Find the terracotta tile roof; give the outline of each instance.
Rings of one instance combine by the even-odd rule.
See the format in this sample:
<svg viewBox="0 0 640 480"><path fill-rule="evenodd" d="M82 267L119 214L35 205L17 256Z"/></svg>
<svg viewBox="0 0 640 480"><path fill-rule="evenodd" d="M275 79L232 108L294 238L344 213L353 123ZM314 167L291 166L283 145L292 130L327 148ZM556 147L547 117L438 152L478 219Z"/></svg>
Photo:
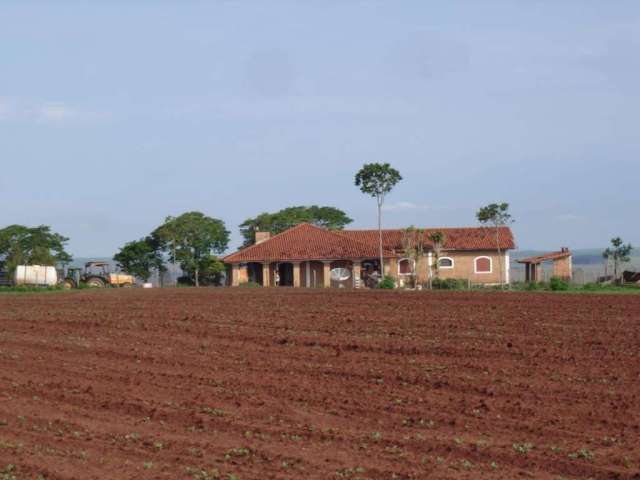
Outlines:
<svg viewBox="0 0 640 480"><path fill-rule="evenodd" d="M378 257L378 230L351 230L331 231L309 224L300 224L261 243L246 248L227 256L223 260L228 263L246 262L323 260L338 259L369 259ZM445 235L444 250L496 250L495 232L494 228L479 227L477 228L455 228L425 229L426 237L432 232L439 231ZM403 250L402 242L404 229L385 229L383 233L384 257L397 257L396 251ZM508 227L503 227L500 232L501 249L513 249L515 246L512 233ZM430 247L431 243L427 240L424 245Z"/></svg>
<svg viewBox="0 0 640 480"><path fill-rule="evenodd" d="M442 232L446 238L442 249L451 250L496 250L496 233L494 228L486 227L467 227L465 228L432 228L424 229L425 246L432 247L432 243L428 239L430 234L436 232ZM383 247L392 250L402 250L404 229L383 229ZM345 230L341 233L362 242L378 244L378 230ZM501 227L499 232L500 248L505 250L516 248L512 232L509 227Z"/></svg>
<svg viewBox="0 0 640 480"><path fill-rule="evenodd" d="M259 244L248 247L228 256L223 259L227 263L261 261L283 261L325 260L351 258L358 259L375 258L379 255L377 246L344 236L342 232L332 231L306 223L298 225ZM385 257L391 257L395 254L390 251L384 251Z"/></svg>
<svg viewBox="0 0 640 480"><path fill-rule="evenodd" d="M563 251L552 252L547 254L519 259L517 261L518 263L527 264L538 264L547 261L556 260L571 257L572 253L568 249Z"/></svg>

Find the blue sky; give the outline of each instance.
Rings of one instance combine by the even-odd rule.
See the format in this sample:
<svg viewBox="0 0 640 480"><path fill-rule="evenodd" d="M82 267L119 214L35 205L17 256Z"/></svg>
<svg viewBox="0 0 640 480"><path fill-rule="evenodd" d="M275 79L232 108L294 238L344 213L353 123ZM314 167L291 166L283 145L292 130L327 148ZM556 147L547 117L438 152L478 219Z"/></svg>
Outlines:
<svg viewBox="0 0 640 480"><path fill-rule="evenodd" d="M388 199L384 222L388 226L475 226L475 210L485 203L509 201L516 221L514 229L519 248L595 247L605 245L614 234L640 245L639 197L640 161L640 1L600 1L334 1L55 1L3 0L0 9L0 224L48 224L71 238L70 249L77 256L111 256L124 242L144 236L167 216L195 209L224 220L233 234L232 247L240 243L237 227L246 217L292 205L317 204L339 206L355 219L354 227L375 227L375 202L353 187L353 175L364 162L391 162L405 178Z"/></svg>

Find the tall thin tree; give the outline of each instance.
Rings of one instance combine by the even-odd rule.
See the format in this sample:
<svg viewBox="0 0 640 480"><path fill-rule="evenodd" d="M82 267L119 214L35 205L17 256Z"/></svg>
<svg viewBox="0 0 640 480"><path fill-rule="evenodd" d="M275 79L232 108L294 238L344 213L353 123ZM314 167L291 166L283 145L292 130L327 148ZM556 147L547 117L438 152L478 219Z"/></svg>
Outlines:
<svg viewBox="0 0 640 480"><path fill-rule="evenodd" d="M620 269L621 264L628 262L630 259L630 255L633 248L631 244L624 244L623 240L619 237L611 239L612 248L608 248L603 251L603 256L606 260L607 264L611 261L613 264L614 273L613 277L615 282L619 281Z"/></svg>
<svg viewBox="0 0 640 480"><path fill-rule="evenodd" d="M439 278L439 262L441 254L446 238L443 232L439 231L433 231L428 236L428 240L432 243L433 247L434 255L434 262L435 268L436 278ZM430 273L429 278L430 286L432 289L432 278Z"/></svg>
<svg viewBox="0 0 640 480"><path fill-rule="evenodd" d="M501 228L506 226L514 222L513 218L509 212L509 203L503 203L499 204L493 203L481 208L477 213L477 219L482 224L491 226L495 229L496 245L498 253L499 262L500 282L501 288L504 289L504 269L500 235Z"/></svg>
<svg viewBox="0 0 640 480"><path fill-rule="evenodd" d="M382 208L386 196L402 178L398 170L391 167L389 163L373 163L369 164L365 164L357 173L355 177L355 184L364 193L376 198L378 213L379 249L380 273L380 278L384 277L383 239L382 238Z"/></svg>

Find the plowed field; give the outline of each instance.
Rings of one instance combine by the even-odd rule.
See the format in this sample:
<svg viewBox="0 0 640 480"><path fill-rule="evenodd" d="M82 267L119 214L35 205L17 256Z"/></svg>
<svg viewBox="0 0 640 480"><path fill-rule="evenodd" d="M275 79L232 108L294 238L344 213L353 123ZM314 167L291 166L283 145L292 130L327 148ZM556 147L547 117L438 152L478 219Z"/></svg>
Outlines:
<svg viewBox="0 0 640 480"><path fill-rule="evenodd" d="M640 478L640 296L557 295L528 293L384 292L269 289L168 289L162 290L81 291L57 294L0 295L0 480L15 479L333 479Z"/></svg>

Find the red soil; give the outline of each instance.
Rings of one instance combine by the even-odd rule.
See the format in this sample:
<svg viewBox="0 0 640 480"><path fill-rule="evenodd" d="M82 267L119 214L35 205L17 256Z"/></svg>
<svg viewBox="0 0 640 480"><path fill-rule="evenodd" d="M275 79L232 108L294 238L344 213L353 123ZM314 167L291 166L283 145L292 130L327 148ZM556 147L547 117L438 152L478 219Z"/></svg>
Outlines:
<svg viewBox="0 0 640 480"><path fill-rule="evenodd" d="M640 478L640 296L609 296L497 293L460 293L223 289L104 291L33 295L0 295L0 479L45 478L289 479L550 478Z"/></svg>

